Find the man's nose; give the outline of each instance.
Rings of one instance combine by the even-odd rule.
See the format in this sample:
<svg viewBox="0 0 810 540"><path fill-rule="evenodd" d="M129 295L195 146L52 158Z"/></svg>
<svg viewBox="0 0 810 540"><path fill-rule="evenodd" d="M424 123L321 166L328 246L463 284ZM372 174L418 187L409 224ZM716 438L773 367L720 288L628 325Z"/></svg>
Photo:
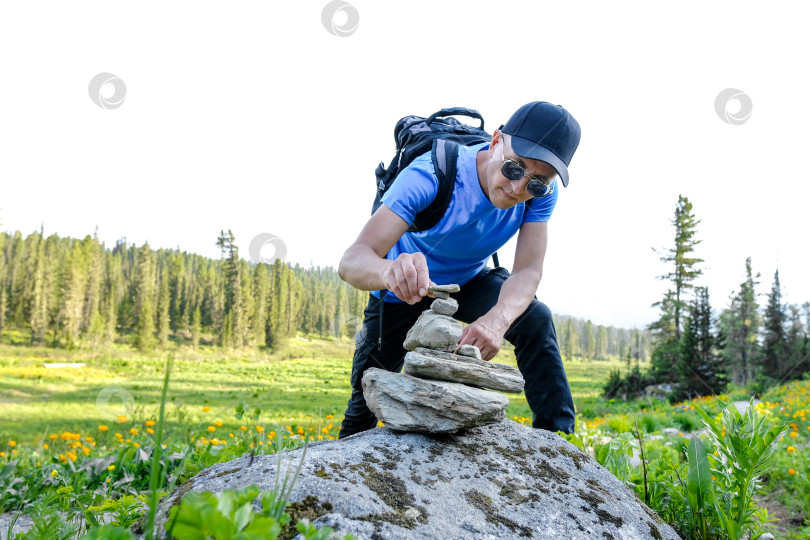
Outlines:
<svg viewBox="0 0 810 540"><path fill-rule="evenodd" d="M530 180L529 176L525 176L519 180L513 182L513 189L512 191L516 194L524 194L527 186Z"/></svg>

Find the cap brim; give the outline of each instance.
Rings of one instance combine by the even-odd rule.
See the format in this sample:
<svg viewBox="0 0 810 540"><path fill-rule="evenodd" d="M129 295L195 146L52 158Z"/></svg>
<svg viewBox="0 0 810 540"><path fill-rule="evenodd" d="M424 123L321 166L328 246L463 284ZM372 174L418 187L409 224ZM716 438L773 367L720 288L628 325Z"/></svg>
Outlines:
<svg viewBox="0 0 810 540"><path fill-rule="evenodd" d="M555 154L543 146L534 142L514 135L510 135L510 142L512 150L519 156L526 159L531 159L545 162L552 166L558 174L564 187L568 187L569 177L567 165Z"/></svg>

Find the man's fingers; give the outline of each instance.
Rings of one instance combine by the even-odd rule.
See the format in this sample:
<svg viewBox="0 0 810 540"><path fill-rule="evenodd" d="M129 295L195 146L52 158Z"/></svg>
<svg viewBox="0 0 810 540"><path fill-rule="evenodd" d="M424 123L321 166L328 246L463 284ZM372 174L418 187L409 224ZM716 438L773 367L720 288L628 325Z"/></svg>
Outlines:
<svg viewBox="0 0 810 540"><path fill-rule="evenodd" d="M426 296L428 288L432 282L429 278L429 271L424 256L417 256L414 261L417 274L417 280L418 292L420 296Z"/></svg>

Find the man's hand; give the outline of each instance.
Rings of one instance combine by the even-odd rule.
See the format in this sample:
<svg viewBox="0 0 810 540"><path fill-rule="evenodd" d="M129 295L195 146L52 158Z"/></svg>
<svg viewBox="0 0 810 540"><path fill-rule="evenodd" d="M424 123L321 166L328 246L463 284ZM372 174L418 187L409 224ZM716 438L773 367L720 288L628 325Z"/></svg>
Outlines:
<svg viewBox="0 0 810 540"><path fill-rule="evenodd" d="M435 285L429 278L428 267L423 253L418 252L413 254L403 253L384 270L382 278L386 288L392 292L401 300L412 305L421 301L424 296L434 297L428 293L428 287Z"/></svg>
<svg viewBox="0 0 810 540"><path fill-rule="evenodd" d="M463 345L467 344L477 346L483 359L488 361L495 357L500 349L505 332L505 330L502 331L481 317L477 320L463 329L461 337L458 344Z"/></svg>

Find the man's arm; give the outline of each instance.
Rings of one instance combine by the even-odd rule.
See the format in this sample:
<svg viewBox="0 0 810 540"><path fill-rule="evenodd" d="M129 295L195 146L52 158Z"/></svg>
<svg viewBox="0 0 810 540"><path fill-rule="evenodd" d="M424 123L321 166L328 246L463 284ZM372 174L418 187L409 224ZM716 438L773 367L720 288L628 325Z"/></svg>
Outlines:
<svg viewBox="0 0 810 540"><path fill-rule="evenodd" d="M542 276L543 264L547 246L547 222L528 222L522 224L518 237L513 270L509 278L502 285L497 303L491 310L468 326L464 328L459 344L469 344L477 346L485 360L491 360L499 351L504 335L511 325L526 309L535 295Z"/></svg>
<svg viewBox="0 0 810 540"><path fill-rule="evenodd" d="M427 287L432 284L429 278L426 260L422 253L409 254L403 253L395 261L387 260L386 255L403 234L407 231L410 225L383 203L368 221L355 241L346 251L341 259L338 270L339 276L345 281L360 290L389 290L402 300L410 304L414 304L427 294Z"/></svg>

